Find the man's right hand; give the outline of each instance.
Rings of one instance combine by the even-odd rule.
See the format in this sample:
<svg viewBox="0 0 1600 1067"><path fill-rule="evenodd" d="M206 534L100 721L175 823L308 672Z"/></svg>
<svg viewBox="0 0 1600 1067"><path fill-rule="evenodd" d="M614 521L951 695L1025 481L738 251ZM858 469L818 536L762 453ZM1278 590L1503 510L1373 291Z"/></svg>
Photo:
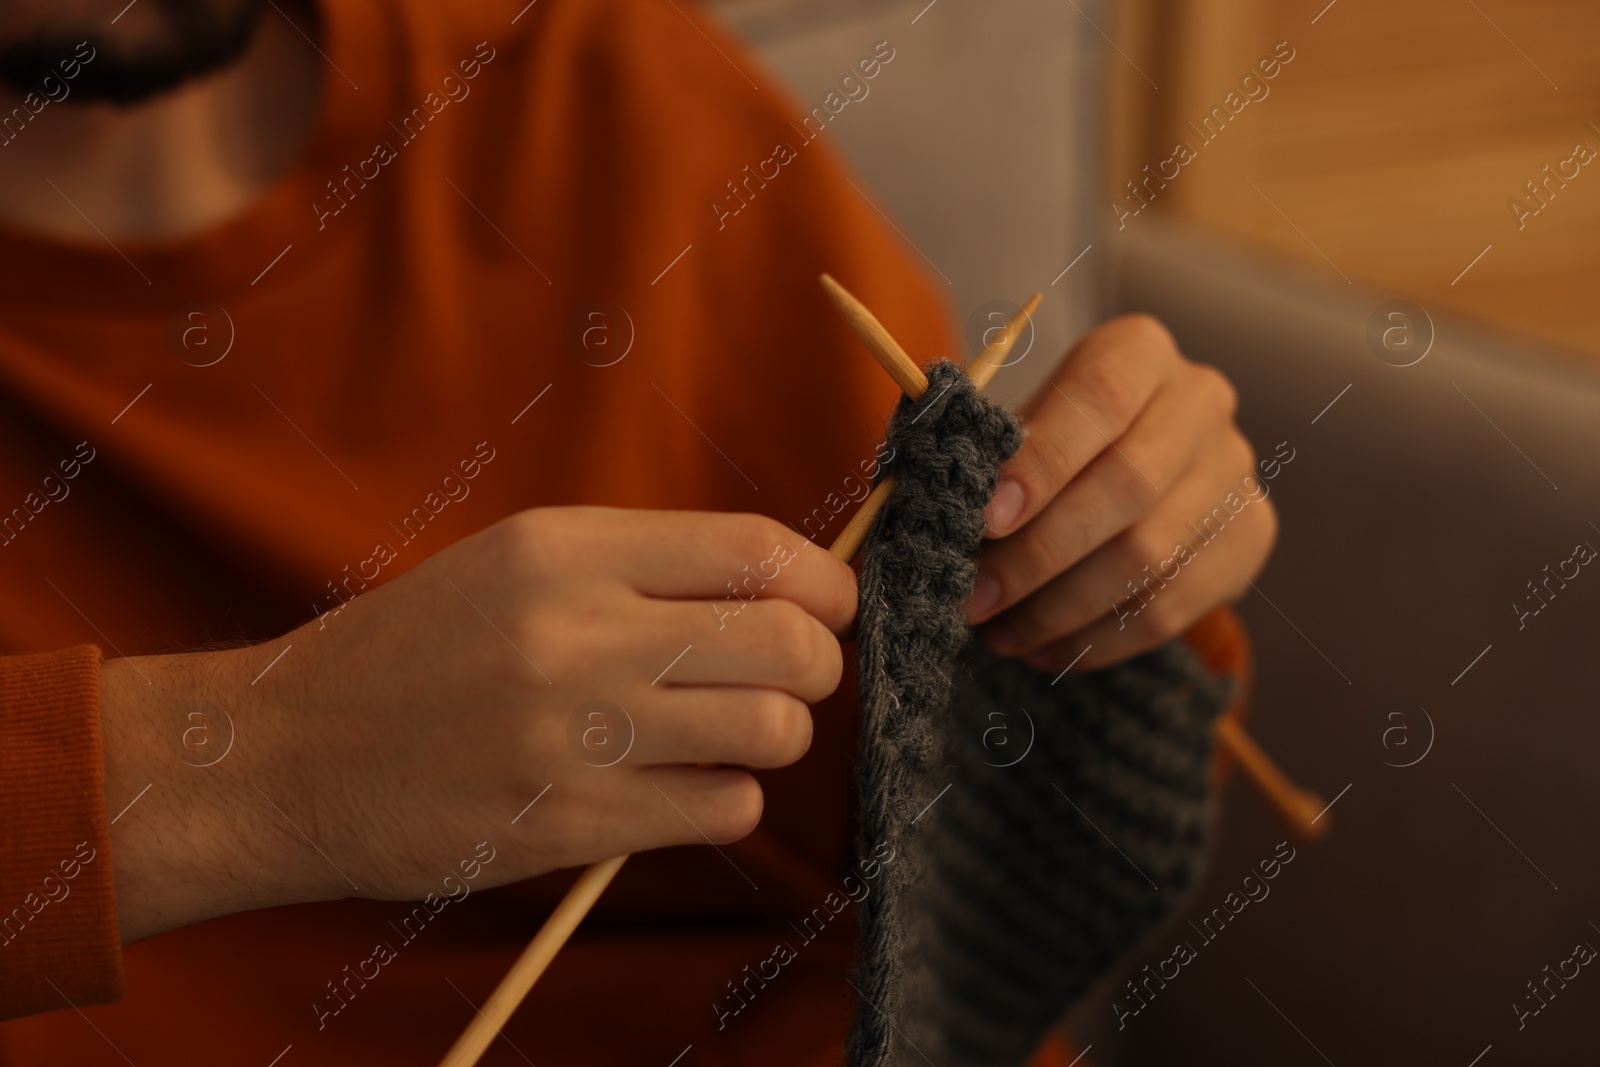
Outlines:
<svg viewBox="0 0 1600 1067"><path fill-rule="evenodd" d="M403 575L279 640L237 650L106 661L101 674L107 810L116 811L149 782L151 791L111 829L122 936L128 941L215 915L279 904L350 896L419 900L485 840L496 850L474 887L500 884L625 853L679 844L734 841L754 829L762 810L761 788L745 769L790 765L808 750L812 729L808 707L834 691L843 673L839 639L853 623L857 593L852 569L780 523L754 515L630 511L587 507L526 510L444 550ZM232 718L234 747L209 767L186 757L180 738L196 712ZM602 700L626 712L595 719Z"/></svg>

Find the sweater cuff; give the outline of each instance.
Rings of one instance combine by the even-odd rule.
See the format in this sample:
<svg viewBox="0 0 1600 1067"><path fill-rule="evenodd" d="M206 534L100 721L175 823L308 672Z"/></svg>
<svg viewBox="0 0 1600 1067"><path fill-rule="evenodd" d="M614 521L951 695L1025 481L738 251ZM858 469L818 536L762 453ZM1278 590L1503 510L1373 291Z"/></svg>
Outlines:
<svg viewBox="0 0 1600 1067"><path fill-rule="evenodd" d="M1228 710L1231 714L1236 709L1241 717L1248 698L1248 685L1252 670L1251 646L1248 633L1238 615L1232 608L1224 606L1215 609L1200 619L1183 634L1183 639L1212 673L1230 677L1235 683L1234 695Z"/></svg>
<svg viewBox="0 0 1600 1067"><path fill-rule="evenodd" d="M1232 697L1221 715L1242 723L1248 714L1253 672L1252 649L1249 635L1237 613L1232 608L1223 606L1215 609L1197 622L1182 635L1184 643L1190 647L1211 672L1231 679L1233 683ZM1218 745L1213 756L1212 788L1220 793L1231 778L1236 761L1225 746Z"/></svg>
<svg viewBox="0 0 1600 1067"><path fill-rule="evenodd" d="M117 1000L126 993L105 807L100 719L100 650L90 645L53 653L0 658L0 1018Z"/></svg>

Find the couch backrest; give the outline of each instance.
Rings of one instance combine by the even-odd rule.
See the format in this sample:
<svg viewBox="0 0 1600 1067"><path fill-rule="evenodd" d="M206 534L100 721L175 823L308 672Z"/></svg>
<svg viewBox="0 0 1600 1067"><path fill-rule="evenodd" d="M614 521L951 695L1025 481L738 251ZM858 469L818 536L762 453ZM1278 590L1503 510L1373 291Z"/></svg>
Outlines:
<svg viewBox="0 0 1600 1067"><path fill-rule="evenodd" d="M1027 396L1069 341L1097 319L1108 261L1097 233L1109 215L1102 189L1103 40L1088 19L1110 28L1102 3L1042 4L1025 0L986 0L981 4L951 0L724 0L710 5L788 85L803 110L817 105L878 41L889 41L896 57L871 84L869 96L846 107L827 129L861 177L862 192L893 219L935 280L946 282L957 324L966 336L970 318L995 300L1019 303L1035 290L1045 294L1032 353L999 375L991 389L1009 401ZM1091 243L1094 247L1064 276L1061 271Z"/></svg>

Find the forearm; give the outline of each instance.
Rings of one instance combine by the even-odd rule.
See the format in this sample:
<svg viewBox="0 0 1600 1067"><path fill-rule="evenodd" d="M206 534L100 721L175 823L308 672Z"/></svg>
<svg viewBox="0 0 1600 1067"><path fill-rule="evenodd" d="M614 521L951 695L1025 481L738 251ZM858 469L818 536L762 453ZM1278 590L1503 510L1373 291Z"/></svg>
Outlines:
<svg viewBox="0 0 1600 1067"><path fill-rule="evenodd" d="M249 681L273 655L270 645L235 650L106 660L101 667L101 722L105 797L120 930L125 943L218 915L314 898L325 892L321 884L303 876L304 857L295 853L296 830L271 803L286 803L280 782L294 779L279 763L281 718Z"/></svg>

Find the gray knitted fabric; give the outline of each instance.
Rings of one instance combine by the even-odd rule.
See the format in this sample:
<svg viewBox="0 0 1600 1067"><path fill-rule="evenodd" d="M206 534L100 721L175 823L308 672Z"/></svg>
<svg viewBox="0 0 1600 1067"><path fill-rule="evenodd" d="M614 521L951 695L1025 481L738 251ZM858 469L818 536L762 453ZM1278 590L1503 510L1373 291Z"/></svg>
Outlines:
<svg viewBox="0 0 1600 1067"><path fill-rule="evenodd" d="M1105 671L1046 674L988 652L963 622L960 605L971 591L986 502L995 488L998 466L1018 449L1022 436L1012 414L976 392L957 366L946 361L929 368L930 389L917 402L903 398L888 428L896 485L863 550L857 644L862 727L857 773L862 810L860 856L892 858L861 910L862 956L854 983L860 996L847 1050L852 1067L1021 1065L1074 999L1162 921L1196 880L1210 817L1211 726L1229 697L1230 683L1211 674L1180 641Z"/></svg>

